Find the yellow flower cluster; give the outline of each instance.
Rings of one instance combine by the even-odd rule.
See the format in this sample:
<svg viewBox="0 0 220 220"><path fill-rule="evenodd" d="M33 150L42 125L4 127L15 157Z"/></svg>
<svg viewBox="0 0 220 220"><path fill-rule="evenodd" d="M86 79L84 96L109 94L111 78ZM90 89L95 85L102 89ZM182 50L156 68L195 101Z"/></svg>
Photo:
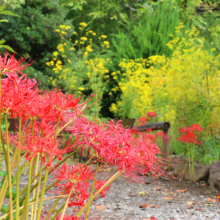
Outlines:
<svg viewBox="0 0 220 220"><path fill-rule="evenodd" d="M111 106L110 110L115 113L137 118L145 116L149 110L154 111L160 116L159 120L167 120L173 123L175 122L187 124L192 123L200 123L206 126L209 121L215 121L219 120L217 116L219 111L216 107L220 101L220 82L219 78L220 70L220 55L216 57L209 52L203 49L204 43L204 39L197 38L198 32L195 28L188 32L188 39L180 37L171 40L167 45L173 51L173 55L169 58L164 56L151 56L148 60L140 59L126 61L125 59L118 65L124 70L122 74L114 72L111 75L116 76L122 75L125 78L119 82L119 87L122 92L121 100ZM176 29L181 32L183 26L181 25Z"/></svg>

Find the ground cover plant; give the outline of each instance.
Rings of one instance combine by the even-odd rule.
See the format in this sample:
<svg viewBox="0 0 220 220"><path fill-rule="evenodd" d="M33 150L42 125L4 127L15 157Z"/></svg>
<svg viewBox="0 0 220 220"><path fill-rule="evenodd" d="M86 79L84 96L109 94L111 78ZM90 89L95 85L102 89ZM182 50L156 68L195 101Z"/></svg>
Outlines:
<svg viewBox="0 0 220 220"><path fill-rule="evenodd" d="M131 129L124 129L120 123L115 123L113 120L106 124L96 124L88 120L83 111L91 106L88 105L89 99L85 101L81 98L76 98L75 95L67 94L62 93L59 89L54 89L50 91L43 91L38 88L37 80L28 78L23 72L23 69L31 65L30 61L25 63L25 57L17 61L14 55L5 54L0 57L0 74L1 78L0 89L0 103L1 105L0 124L5 123L5 131L0 127L0 133L1 157L3 157L7 168L0 189L0 206L2 213L0 219L29 219L29 210L31 210L31 219L42 219L42 210L43 202L48 199L57 198L51 209L47 214L46 219L88 219L90 207L93 199L99 196L105 196L111 182L122 174L128 181L143 181L139 173L143 174L148 171L161 172L159 159L160 149L156 144L152 135L144 135L139 138L133 136ZM107 164L116 166L118 171L110 178L103 181L98 181L97 177L100 173L101 168ZM85 165L78 163L71 166L64 163L67 159L78 152L83 153L85 150L88 155L88 160ZM21 174L26 170L28 173L28 183L21 191L19 183ZM17 119L18 123L18 131L12 132L8 132L9 119ZM75 207L78 211L71 216L65 216L65 212L68 207ZM62 140L62 131L69 132L69 137L64 143ZM49 173L54 175L53 182L48 186L47 182ZM43 197L49 192L54 192L58 195L47 198ZM65 198L64 204L59 207L56 206L61 198ZM9 208L4 203L4 199L9 196Z"/></svg>

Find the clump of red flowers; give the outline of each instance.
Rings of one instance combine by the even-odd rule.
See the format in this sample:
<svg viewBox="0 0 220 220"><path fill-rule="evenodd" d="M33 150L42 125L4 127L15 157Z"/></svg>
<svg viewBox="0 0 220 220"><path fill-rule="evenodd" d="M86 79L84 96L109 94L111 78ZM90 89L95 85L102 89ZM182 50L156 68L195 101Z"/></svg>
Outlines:
<svg viewBox="0 0 220 220"><path fill-rule="evenodd" d="M123 175L128 179L134 181L139 181L144 180L137 174L149 171L147 170L161 172L157 163L160 150L155 142L155 138L150 134L143 135L138 138L133 136L131 129L124 129L120 122L115 123L113 119L106 124L101 123L97 124L88 120L84 112L88 108L87 104L93 96L92 94L88 100L83 102L83 98L78 98L72 94L65 94L58 89L50 91L42 91L38 88L38 84L35 79L31 79L21 72L26 67L31 63L24 64L25 59L16 60L14 56L7 54L0 58L0 76L3 76L1 80L0 101L0 114L4 115L4 118L7 123L7 116L20 122L21 128L16 131L12 134L8 132L3 134L5 145L12 146L24 152L31 166L35 166L35 162L39 159L41 168L45 165L46 172L53 172L57 193L64 193L68 195L68 207L74 206L83 207L90 197L92 186L92 182L95 181L93 186L94 194L99 193L103 198L109 187L108 185L104 188L106 181L97 181L95 174L99 173L99 169L80 164L70 166L64 163L60 166L52 167L54 159L62 160L67 153L73 153L78 150L82 155L85 151L88 159L92 158L94 164L98 163L100 167L104 164L112 165L118 168L118 172ZM64 143L62 136L64 132L68 132L69 136ZM148 117L156 117L155 112L149 112ZM79 219L73 215L62 219ZM37 210L41 213L41 207Z"/></svg>
<svg viewBox="0 0 220 220"><path fill-rule="evenodd" d="M201 144L201 142L198 142L198 132L201 132L202 130L201 125L197 124L191 124L191 126L180 129L179 131L181 135L181 138L179 139L177 139L183 143L192 143L196 145Z"/></svg>

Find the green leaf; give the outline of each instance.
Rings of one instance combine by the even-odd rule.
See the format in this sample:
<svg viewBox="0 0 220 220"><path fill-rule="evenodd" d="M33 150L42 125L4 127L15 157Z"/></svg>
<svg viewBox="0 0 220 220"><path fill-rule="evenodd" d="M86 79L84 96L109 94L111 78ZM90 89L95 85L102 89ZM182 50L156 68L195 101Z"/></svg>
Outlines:
<svg viewBox="0 0 220 220"><path fill-rule="evenodd" d="M8 205L4 205L3 203L1 210L0 211L2 211L3 213L10 207Z"/></svg>
<svg viewBox="0 0 220 220"><path fill-rule="evenodd" d="M5 14L7 15L18 16L13 13L9 11L1 11L0 14Z"/></svg>
<svg viewBox="0 0 220 220"><path fill-rule="evenodd" d="M0 22L7 22L9 21L5 19L1 19Z"/></svg>
<svg viewBox="0 0 220 220"><path fill-rule="evenodd" d="M2 169L0 172L0 176L5 177L7 176L7 171L2 171Z"/></svg>
<svg viewBox="0 0 220 220"><path fill-rule="evenodd" d="M0 45L0 47L6 48L7 49L12 52L14 52L14 51L10 46L4 45Z"/></svg>
<svg viewBox="0 0 220 220"><path fill-rule="evenodd" d="M3 44L4 44L5 40L0 40L0 45Z"/></svg>
<svg viewBox="0 0 220 220"><path fill-rule="evenodd" d="M12 197L15 198L16 198L16 190L13 186L12 188Z"/></svg>

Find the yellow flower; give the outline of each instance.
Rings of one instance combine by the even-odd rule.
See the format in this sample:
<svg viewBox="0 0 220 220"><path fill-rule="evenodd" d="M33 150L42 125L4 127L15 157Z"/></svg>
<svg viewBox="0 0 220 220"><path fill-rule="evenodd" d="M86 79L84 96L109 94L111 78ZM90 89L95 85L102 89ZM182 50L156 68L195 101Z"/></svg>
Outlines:
<svg viewBox="0 0 220 220"><path fill-rule="evenodd" d="M60 32L60 30L58 29L54 30L57 32Z"/></svg>
<svg viewBox="0 0 220 220"><path fill-rule="evenodd" d="M80 25L84 27L88 26L87 25L85 22L81 22Z"/></svg>
<svg viewBox="0 0 220 220"><path fill-rule="evenodd" d="M78 35L78 33L74 31L73 33L74 35Z"/></svg>
<svg viewBox="0 0 220 220"><path fill-rule="evenodd" d="M85 89L82 87L80 87L77 89L83 91Z"/></svg>
<svg viewBox="0 0 220 220"><path fill-rule="evenodd" d="M102 38L107 38L107 36L105 35L101 35Z"/></svg>
<svg viewBox="0 0 220 220"><path fill-rule="evenodd" d="M82 37L80 38L82 41L86 41L87 39L87 37Z"/></svg>
<svg viewBox="0 0 220 220"><path fill-rule="evenodd" d="M67 30L71 28L71 26L66 26L65 29L67 29Z"/></svg>
<svg viewBox="0 0 220 220"><path fill-rule="evenodd" d="M65 27L65 25L60 25L59 27L62 29L66 28Z"/></svg>
<svg viewBox="0 0 220 220"><path fill-rule="evenodd" d="M107 41L102 42L106 45L109 45L109 42Z"/></svg>
<svg viewBox="0 0 220 220"><path fill-rule="evenodd" d="M58 56L58 52L53 52L53 54L56 58Z"/></svg>

